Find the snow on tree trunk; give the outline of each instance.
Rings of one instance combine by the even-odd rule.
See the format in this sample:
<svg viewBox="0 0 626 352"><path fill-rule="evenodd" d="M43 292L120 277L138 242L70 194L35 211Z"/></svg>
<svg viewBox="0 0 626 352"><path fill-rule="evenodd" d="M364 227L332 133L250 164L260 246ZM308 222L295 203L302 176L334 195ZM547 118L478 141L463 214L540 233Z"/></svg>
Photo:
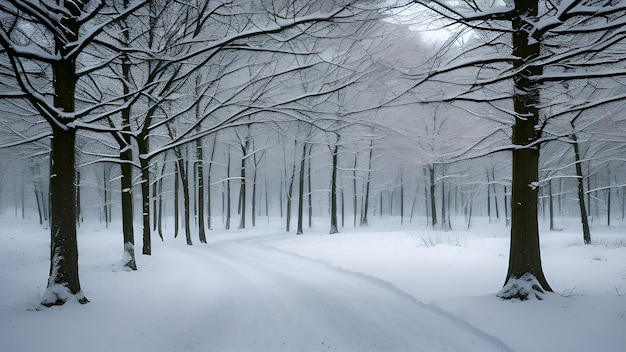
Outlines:
<svg viewBox="0 0 626 352"><path fill-rule="evenodd" d="M543 72L541 66L527 66L528 62L540 54L540 43L528 35L526 19L537 17L538 1L514 1L519 14L513 20L513 55L520 59L514 61L515 79L514 109L516 113L512 139L513 144L517 146L512 153L511 238L509 264L505 285L497 295L504 299L527 299L530 294L525 291L530 287L534 291L536 296L552 291L543 273L540 252L537 212L538 208L539 146L532 144L540 138L540 131L536 128L539 120L539 110L540 86L532 79ZM529 287L528 282L532 282Z"/></svg>
<svg viewBox="0 0 626 352"><path fill-rule="evenodd" d="M78 269L78 252L76 226L75 191L74 183L75 155L74 151L76 131L72 129L53 126L53 138L51 143L50 164L50 208L51 212L50 223L51 234L50 257L50 267L48 283L42 298L41 304L45 306L61 305L74 298L81 304L88 302L81 290Z"/></svg>

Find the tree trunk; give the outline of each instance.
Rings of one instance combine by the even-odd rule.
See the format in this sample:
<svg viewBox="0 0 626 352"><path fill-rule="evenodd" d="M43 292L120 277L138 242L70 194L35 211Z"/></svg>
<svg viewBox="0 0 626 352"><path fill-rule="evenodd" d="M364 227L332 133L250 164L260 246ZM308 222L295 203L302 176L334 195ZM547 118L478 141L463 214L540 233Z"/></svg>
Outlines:
<svg viewBox="0 0 626 352"><path fill-rule="evenodd" d="M124 266L133 270L137 270L135 259L133 219L133 205L132 164L133 160L132 147L132 140L130 122L131 109L129 105L121 110L121 129L123 133L119 142L120 151L121 169L121 192L122 222L124 245L124 249L122 261ZM125 102L128 103L130 88L128 84L131 80L130 75L130 62L128 56L123 54L121 60L122 79L121 80ZM122 35L124 38L124 44L128 44L129 40L129 33L127 25L122 27ZM128 4L124 1L125 8Z"/></svg>
<svg viewBox="0 0 626 352"><path fill-rule="evenodd" d="M485 169L486 173L487 181L487 200L486 198L487 204L487 208L488 222L490 223L492 222L491 211L491 195L492 197L491 190L490 177L489 173L487 169Z"/></svg>
<svg viewBox="0 0 626 352"><path fill-rule="evenodd" d="M444 179L442 177L441 184L441 229L445 231L447 231L451 230L451 224L450 226L448 215L447 215L449 204L446 200L446 192ZM445 169L446 168L442 167L442 176L444 176Z"/></svg>
<svg viewBox="0 0 626 352"><path fill-rule="evenodd" d="M123 266L133 270L137 270L135 259L134 238L133 220L132 169L132 151L129 145L125 147L122 147L122 151L120 152L121 166L121 191L122 213L122 222L124 246L123 259L122 257ZM130 143L130 138L125 141Z"/></svg>
<svg viewBox="0 0 626 352"><path fill-rule="evenodd" d="M505 222L505 227L510 225L510 221L509 212L510 205L508 199L507 192L507 188L508 187L504 186L504 202Z"/></svg>
<svg viewBox="0 0 626 352"><path fill-rule="evenodd" d="M106 169L103 163L102 168L102 206L101 219L104 219L105 225L105 229L107 226L107 199L106 184L105 179L106 181Z"/></svg>
<svg viewBox="0 0 626 352"><path fill-rule="evenodd" d="M609 164L607 164L607 178L608 182L607 195L607 203L606 201L607 207L607 226L611 226L611 175L610 171Z"/></svg>
<svg viewBox="0 0 626 352"><path fill-rule="evenodd" d="M495 167L492 167L492 178L491 176L492 184L492 192L494 200L494 206L496 215L496 219L500 220L499 219L499 211L498 200L496 186L495 180L496 182L495 173Z"/></svg>
<svg viewBox="0 0 626 352"><path fill-rule="evenodd" d="M581 159L579 147L576 134L572 134L573 147L574 151L575 161L575 167L577 179L578 202L580 211L582 228L583 232L583 239L585 244L591 244L591 239L589 223L588 219L587 210L585 204L584 179L582 171Z"/></svg>
<svg viewBox="0 0 626 352"><path fill-rule="evenodd" d="M227 171L226 192L226 220L225 229L228 230L230 229L231 211L231 198L230 175L231 157L229 152L228 154Z"/></svg>
<svg viewBox="0 0 626 352"><path fill-rule="evenodd" d="M296 161L294 159L291 176L288 188L287 198L286 211L286 232L290 232L291 210L292 199L293 191L293 186L295 177ZM295 150L295 146L294 144L294 148Z"/></svg>
<svg viewBox="0 0 626 352"><path fill-rule="evenodd" d="M554 210L552 186L552 180L548 181L549 204L549 215L550 231L554 231L555 230L554 223Z"/></svg>
<svg viewBox="0 0 626 352"><path fill-rule="evenodd" d="M141 254L148 255L152 255L152 239L150 231L150 161L141 156L148 152L147 140L144 147L139 147L139 165L141 168L141 206L142 234L143 244L141 250ZM153 221L154 223L154 229L157 229L157 201L156 194L157 186L155 182L152 192L152 196L155 197L152 209L154 213Z"/></svg>
<svg viewBox="0 0 626 352"><path fill-rule="evenodd" d="M45 306L62 305L72 296L81 304L89 302L81 291L78 268L78 251L76 231L76 197L74 183L75 171L75 150L76 130L70 127L51 124L52 132L50 159L50 177L49 186L51 211L50 216L51 243L50 248L50 266L48 284L43 296L41 304ZM54 91L53 105L68 114L75 111L75 92L77 79L76 72L76 63L74 58L65 58L52 64ZM78 35L80 24L75 17L61 20L71 41L76 40ZM55 44L55 53L62 54L68 50L64 42L58 41Z"/></svg>
<svg viewBox="0 0 626 352"><path fill-rule="evenodd" d="M204 169L203 164L204 160L201 139L197 139L196 142L196 156L195 169L197 173L197 187L198 191L197 195L198 215L198 227L199 241L202 243L207 243L205 231L204 214L205 210L204 209L205 204L204 197L205 192L204 189Z"/></svg>
<svg viewBox="0 0 626 352"><path fill-rule="evenodd" d="M185 164L186 164L185 160L182 157L182 153L179 152L178 158L177 160L183 194L183 201L184 221L186 240L187 245L192 245L191 233L190 224L190 201L189 186L188 169Z"/></svg>
<svg viewBox="0 0 626 352"><path fill-rule="evenodd" d="M339 143L335 144L332 156L332 163L331 186L331 210L330 234L334 234L338 233L337 218L337 180L338 158L338 144Z"/></svg>
<svg viewBox="0 0 626 352"><path fill-rule="evenodd" d="M207 169L207 174L206 191L207 197L206 201L207 215L207 220L206 224L208 229L211 230L212 228L212 209L211 205L212 199L212 194L211 190L212 190L211 180L213 161L215 154L216 147L217 141L217 133L214 138L213 144L211 152Z"/></svg>
<svg viewBox="0 0 626 352"><path fill-rule="evenodd" d="M300 161L299 184L298 212L297 229L297 235L303 234L303 218L304 196L304 182L305 174L306 156L307 144L303 143L302 157Z"/></svg>
<svg viewBox="0 0 626 352"><path fill-rule="evenodd" d="M75 191L74 183L75 163L75 151L74 151L76 131L70 128L63 128L56 126L52 126L53 138L51 142L50 163L50 224L51 234L49 279L41 304L45 306L62 305L73 295L82 304L89 302L81 291L78 268L78 252L76 228ZM60 88L65 85L57 83Z"/></svg>
<svg viewBox="0 0 626 352"><path fill-rule="evenodd" d="M308 161L307 176L307 186L308 194L307 198L308 202L308 227L311 228L312 226L313 209L312 202L312 188L311 165L311 153L313 148L313 144L309 147L308 154L308 158L307 156Z"/></svg>
<svg viewBox="0 0 626 352"><path fill-rule="evenodd" d="M354 163L353 168L353 200L353 217L354 215L353 221L353 225L355 228L357 223L358 205L357 184L357 177L356 173L358 157L358 154L355 153Z"/></svg>
<svg viewBox="0 0 626 352"><path fill-rule="evenodd" d="M154 182L158 181L158 222L157 229L161 240L164 241L163 232L163 225L162 227L164 209L163 208L163 185L165 168L166 164L165 159L164 161L161 170L156 181Z"/></svg>
<svg viewBox="0 0 626 352"><path fill-rule="evenodd" d="M436 188L435 179L435 167L432 163L429 167L430 194L430 198L431 220L431 227L434 228L438 222L436 208L435 192Z"/></svg>
<svg viewBox="0 0 626 352"><path fill-rule="evenodd" d="M254 165L252 185L251 204L251 221L252 227L256 226L257 204L257 178L258 172L257 167L256 154L254 154Z"/></svg>
<svg viewBox="0 0 626 352"><path fill-rule="evenodd" d="M514 110L516 114L515 123L513 127L512 142L517 147L512 150L511 240L508 271L504 287L497 295L504 299L528 299L532 294L540 300L544 291L553 292L544 275L541 261L537 213L539 164L539 145L528 146L540 139L540 131L536 128L539 122L539 112L540 86L531 79L543 73L541 66L526 66L529 61L540 55L540 42L529 37L526 18L536 18L538 11L538 0L516 0L515 4L518 14L513 21L512 43L514 56L520 58L513 62L515 73L515 94L513 98Z"/></svg>
<svg viewBox="0 0 626 352"><path fill-rule="evenodd" d="M81 198L81 175L80 171L76 171L76 207L77 225L79 226L83 219L82 219Z"/></svg>
<svg viewBox="0 0 626 352"><path fill-rule="evenodd" d="M174 199L173 203L174 207L174 238L177 238L178 233L180 225L179 224L179 202L180 204L179 197L179 190L180 186L179 185L180 181L179 180L180 176L179 163L175 162L174 185Z"/></svg>
<svg viewBox="0 0 626 352"><path fill-rule="evenodd" d="M249 140L247 137L245 144L241 145L241 149L242 153L240 173L241 181L239 202L240 220L239 229L244 229L246 226L246 160L249 147Z"/></svg>
<svg viewBox="0 0 626 352"><path fill-rule="evenodd" d="M342 228L345 227L345 202L344 193L344 189L342 186L341 193L341 226Z"/></svg>
<svg viewBox="0 0 626 352"><path fill-rule="evenodd" d="M401 225L403 224L404 218L404 190L403 175L401 171L400 176L400 213Z"/></svg>
<svg viewBox="0 0 626 352"><path fill-rule="evenodd" d="M152 220L152 230L155 231L157 230L157 226L159 214L157 210L158 208L158 179L159 175L156 175L155 180L152 184L152 208L151 212ZM142 183L146 182L145 177L143 173L143 164L142 166ZM145 200L144 190L142 186L142 196L144 202ZM154 167L158 170L158 165L155 163ZM140 164L142 159L140 155ZM151 198L148 194L148 200ZM148 173L148 177L150 177L149 172ZM147 186L150 187L150 185ZM141 151L140 154L141 156ZM144 225L145 227L145 222ZM144 242L145 243L145 239Z"/></svg>
<svg viewBox="0 0 626 352"><path fill-rule="evenodd" d="M369 205L370 191L371 173L373 149L373 141L370 141L369 155L368 160L368 167L366 183L365 188L365 197L363 201L362 209L362 213L360 225L363 226L368 226L368 211Z"/></svg>

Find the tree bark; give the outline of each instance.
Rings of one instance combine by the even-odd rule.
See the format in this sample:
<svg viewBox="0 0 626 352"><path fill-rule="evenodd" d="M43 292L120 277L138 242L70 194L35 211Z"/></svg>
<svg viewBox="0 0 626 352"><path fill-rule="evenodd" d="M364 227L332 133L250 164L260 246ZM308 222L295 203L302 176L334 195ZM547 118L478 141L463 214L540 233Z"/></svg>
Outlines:
<svg viewBox="0 0 626 352"><path fill-rule="evenodd" d="M74 184L75 170L75 150L76 130L66 125L51 124L52 132L50 159L50 226L51 234L49 279L41 304L45 306L62 305L72 296L81 304L88 303L87 299L81 291L78 268L78 250L76 228L76 196ZM67 113L75 112L75 92L77 79L75 57L61 59L52 64L54 91L54 98L53 103L55 107ZM67 29L67 36L71 39L77 40L80 27L77 17L71 16L60 21ZM69 50L62 41L57 40L55 44L55 52L62 56Z"/></svg>
<svg viewBox="0 0 626 352"><path fill-rule="evenodd" d="M241 181L239 203L240 216L240 220L239 229L244 229L246 226L246 172L246 163L247 155L249 147L249 138L246 138L245 143L241 145L242 156L241 161L240 173Z"/></svg>
<svg viewBox="0 0 626 352"><path fill-rule="evenodd" d="M308 158L307 179L307 186L308 194L307 198L308 204L307 208L308 210L308 227L311 228L312 226L313 209L312 202L312 188L311 165L311 153L313 148L313 144L309 148L308 153L307 160Z"/></svg>
<svg viewBox="0 0 626 352"><path fill-rule="evenodd" d="M197 196L198 212L198 227L199 241L202 243L207 243L205 231L204 212L205 201L204 198L205 193L204 188L204 169L203 165L204 159L201 138L196 141L196 157L195 168L197 172L197 186L198 192Z"/></svg>
<svg viewBox="0 0 626 352"><path fill-rule="evenodd" d="M225 229L228 230L230 229L231 211L231 200L230 173L231 160L230 153L228 153L227 158L228 156L227 169L226 194L226 220Z"/></svg>
<svg viewBox="0 0 626 352"><path fill-rule="evenodd" d="M293 186L295 177L296 161L294 156L294 163L293 161L292 171L288 188L287 198L286 209L286 232L290 232L291 212L292 204ZM294 144L294 148L295 150L295 146Z"/></svg>
<svg viewBox="0 0 626 352"><path fill-rule="evenodd" d="M300 161L299 184L298 212L297 227L297 235L303 234L303 218L304 196L304 185L306 158L307 143L303 143L302 157Z"/></svg>
<svg viewBox="0 0 626 352"><path fill-rule="evenodd" d="M212 189L211 180L213 161L215 153L217 141L217 133L214 138L213 144L211 152L209 159L209 163L207 169L207 174L206 191L207 197L206 201L207 215L207 220L206 224L208 229L211 230L212 228L212 199Z"/></svg>
<svg viewBox="0 0 626 352"><path fill-rule="evenodd" d="M52 126L52 136L50 158L50 223L51 235L49 280L41 304L45 306L62 305L69 299L69 295L73 295L79 302L83 304L88 302L81 290L78 268L78 252L76 226L75 191L74 182L75 160L75 153L74 149L76 133L75 129ZM57 83L57 87L60 89L65 85ZM73 99L70 105L73 109Z"/></svg>
<svg viewBox="0 0 626 352"><path fill-rule="evenodd" d="M179 179L180 178L179 163L175 161L174 184L174 198L173 202L174 210L174 238L177 238L178 233L180 225L179 224L179 195L180 182Z"/></svg>
<svg viewBox="0 0 626 352"><path fill-rule="evenodd" d="M352 180L353 188L353 214L354 218L353 219L353 227L356 227L357 221L358 208L357 181L357 177L356 173L358 157L358 154L355 153L354 163L353 168L353 176Z"/></svg>
<svg viewBox="0 0 626 352"><path fill-rule="evenodd" d="M330 234L334 234L338 233L337 218L337 180L338 158L338 142L334 147L332 157L332 163L331 186L331 211Z"/></svg>
<svg viewBox="0 0 626 352"><path fill-rule="evenodd" d="M186 167L186 161L182 157L182 153L178 152L178 157L177 161L183 194L183 201L184 221L186 240L187 245L192 245L190 222L190 201L189 186L188 167Z"/></svg>
<svg viewBox="0 0 626 352"><path fill-rule="evenodd" d="M549 217L550 231L554 231L555 230L554 221L554 204L553 199L552 184L552 180L548 181L549 205Z"/></svg>
<svg viewBox="0 0 626 352"><path fill-rule="evenodd" d="M437 216L435 194L436 189L435 178L435 167L432 163L429 167L429 177L430 185L429 183L430 189L430 198L431 220L431 227L433 228L437 225L438 221Z"/></svg>
<svg viewBox="0 0 626 352"><path fill-rule="evenodd" d="M541 261L537 213L539 164L539 145L530 145L540 139L540 132L537 128L539 121L539 111L540 85L531 79L540 75L543 69L539 66L529 66L529 62L540 55L540 46L539 41L529 36L526 19L536 17L538 13L538 0L515 0L515 6L518 12L512 22L513 28L512 38L513 55L519 59L514 61L513 66L516 73L514 78L515 92L513 99L514 110L516 115L511 142L516 146L512 152L511 239L508 271L504 287L499 293L499 298L527 300L531 294L540 299L544 291L553 292L544 275ZM526 290L529 285L533 292Z"/></svg>
<svg viewBox="0 0 626 352"><path fill-rule="evenodd" d="M133 270L137 270L135 259L134 238L133 220L132 169L132 151L129 145L120 152L120 157L122 161L121 168L122 172L121 183L122 217L123 237L124 241L123 266Z"/></svg>
<svg viewBox="0 0 626 352"><path fill-rule="evenodd" d="M372 165L373 147L373 141L370 141L369 155L368 160L368 167L366 183L365 188L365 197L363 201L362 209L362 213L360 225L363 226L368 226L368 213L370 193L371 169Z"/></svg>
<svg viewBox="0 0 626 352"><path fill-rule="evenodd" d="M137 270L135 258L134 238L133 217L133 203L132 164L133 160L130 121L130 107L125 107L121 112L122 132L123 132L120 143L121 175L121 193L122 215L122 225L123 231L124 249L122 261L124 266L133 270ZM122 84L124 96L127 97L130 91L128 84L130 77L130 62L126 56L122 56ZM123 34L128 42L128 31L124 31Z"/></svg>

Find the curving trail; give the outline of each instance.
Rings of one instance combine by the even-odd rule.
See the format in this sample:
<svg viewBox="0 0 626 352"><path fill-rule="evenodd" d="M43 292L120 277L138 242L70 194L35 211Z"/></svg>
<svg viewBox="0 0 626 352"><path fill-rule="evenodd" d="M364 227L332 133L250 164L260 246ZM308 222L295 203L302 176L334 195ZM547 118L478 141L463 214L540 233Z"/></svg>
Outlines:
<svg viewBox="0 0 626 352"><path fill-rule="evenodd" d="M0 290L6 296L0 308L0 340L5 351L124 352L221 351L435 351L511 351L501 341L434 307L425 305L386 282L363 274L339 269L324 263L273 248L272 242L293 235L265 233L213 234L208 245L187 246L176 242L155 243L153 257L139 257L140 271L127 272L111 265L111 258L120 254L118 237L94 233L81 238L82 284L91 303L86 305L68 304L42 311L30 311L39 297L19 297L18 292L41 292L41 287L22 287L23 268L27 267L40 274L46 271L46 241L33 235L34 246L18 247L16 240L5 240L1 254L11 257L3 273L5 288L20 286L14 290ZM34 265L32 258L40 258Z"/></svg>
<svg viewBox="0 0 626 352"><path fill-rule="evenodd" d="M361 274L340 269L271 247L271 239L283 239L285 235L252 235L215 242L198 251L181 250L183 254L212 271L211 275L222 276L217 280L222 286L215 302L207 301L206 312L214 330L206 332L206 341L215 351L250 350L291 351L510 351L502 342L433 307L424 305L386 282Z"/></svg>

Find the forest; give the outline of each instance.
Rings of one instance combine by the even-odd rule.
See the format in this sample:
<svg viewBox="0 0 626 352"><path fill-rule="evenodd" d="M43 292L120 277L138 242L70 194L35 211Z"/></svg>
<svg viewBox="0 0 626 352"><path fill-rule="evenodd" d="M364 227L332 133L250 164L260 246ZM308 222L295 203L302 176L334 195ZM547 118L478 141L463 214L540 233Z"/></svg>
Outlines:
<svg viewBox="0 0 626 352"><path fill-rule="evenodd" d="M626 50L626 3L612 0L397 1L341 0L300 1L48 0L0 2L0 204L3 213L36 220L50 231L49 279L40 303L48 308L73 300L89 302L80 285L77 232L87 221L119 229L123 266L137 271L137 255L151 255L153 242L183 236L187 245L204 244L212 233L257 227L271 221L278 230L297 235L323 226L330 234L367 227L373 218L389 218L402 224L421 223L438 230L471 229L477 218L502 223L511 234L507 278L497 297L505 299L543 299L552 289L541 265L539 223L542 218L556 231L561 217L577 217L581 244L595 243L590 224L622 225L626 208L626 125L623 111Z"/></svg>

